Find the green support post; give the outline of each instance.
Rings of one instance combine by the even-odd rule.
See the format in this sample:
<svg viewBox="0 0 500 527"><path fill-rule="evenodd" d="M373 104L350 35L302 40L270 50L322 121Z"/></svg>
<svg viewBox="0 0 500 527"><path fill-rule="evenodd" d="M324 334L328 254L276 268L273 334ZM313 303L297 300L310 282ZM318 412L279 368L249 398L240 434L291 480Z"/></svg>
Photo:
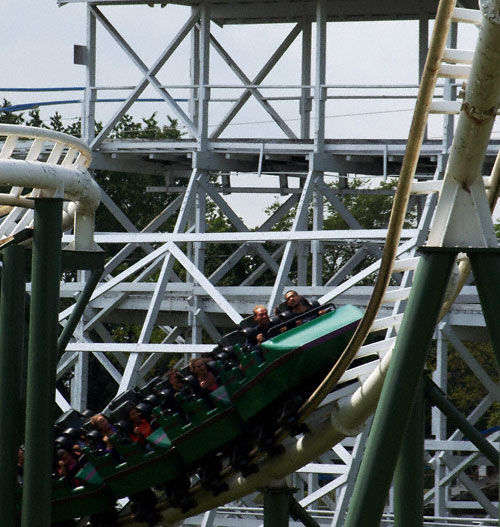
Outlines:
<svg viewBox="0 0 500 527"><path fill-rule="evenodd" d="M25 302L26 274L26 248L14 245L6 248L3 252L3 267L1 284L0 317L0 413L2 417L2 425L0 429L0 465L1 469L0 480L0 509L2 516L2 526L7 527L16 527L17 454L19 446L19 437L20 433L19 418L21 411L21 369L24 348Z"/></svg>
<svg viewBox="0 0 500 527"><path fill-rule="evenodd" d="M320 527L318 523L313 519L305 508L301 506L299 502L292 496L290 496L289 501L289 511L290 515L294 520L299 521L306 527Z"/></svg>
<svg viewBox="0 0 500 527"><path fill-rule="evenodd" d="M468 249L467 254L469 258L481 305L483 309L483 313L496 357L497 365L500 369L500 325L498 322L498 315L500 311L500 249Z"/></svg>
<svg viewBox="0 0 500 527"><path fill-rule="evenodd" d="M52 470L54 441L53 435L54 417L59 295L61 260L61 234L62 200L54 198L43 198L35 200L35 211L32 262L32 280L28 358L25 458L21 527L50 527L51 521Z"/></svg>
<svg viewBox="0 0 500 527"><path fill-rule="evenodd" d="M496 359L498 369L500 370L500 328L498 322L498 316L500 305L500 249L489 248L487 249L469 249L467 252L470 262L483 311L486 324L492 343ZM499 492L500 490L500 479L499 481Z"/></svg>
<svg viewBox="0 0 500 527"><path fill-rule="evenodd" d="M400 450L394 477L394 527L423 527L423 501L424 483L423 479L425 430L424 429L424 405L423 384L421 380L418 388L415 401L408 424L405 437Z"/></svg>
<svg viewBox="0 0 500 527"><path fill-rule="evenodd" d="M67 322L59 337L57 347L57 356L59 357L63 354L68 343L84 311L88 304L90 298L96 287L103 272L103 268L93 270L90 277L81 293Z"/></svg>
<svg viewBox="0 0 500 527"><path fill-rule="evenodd" d="M371 431L346 518L345 527L378 527L383 513L384 507L391 484L398 455L405 434L410 413L415 401L417 390L421 377L453 263L458 249L440 248L424 248L422 257L416 270L413 284L390 364L376 411Z"/></svg>
<svg viewBox="0 0 500 527"><path fill-rule="evenodd" d="M264 527L288 527L289 523L289 500L292 493L293 495L293 489L286 486L275 486L271 487L267 487L262 491L264 496Z"/></svg>
<svg viewBox="0 0 500 527"><path fill-rule="evenodd" d="M460 429L466 438L475 445L478 449L495 467L499 468L499 460L498 451L459 411L448 399L439 387L429 378L425 378L425 393L428 400L442 412L453 425Z"/></svg>

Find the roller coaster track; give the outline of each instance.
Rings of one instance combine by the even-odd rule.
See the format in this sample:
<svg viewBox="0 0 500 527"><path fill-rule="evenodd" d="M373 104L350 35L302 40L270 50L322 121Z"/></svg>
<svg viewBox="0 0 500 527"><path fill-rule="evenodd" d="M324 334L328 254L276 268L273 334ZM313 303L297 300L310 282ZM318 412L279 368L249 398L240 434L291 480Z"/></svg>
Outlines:
<svg viewBox="0 0 500 527"><path fill-rule="evenodd" d="M73 137L54 131L15 125L0 124L0 136L6 137L0 155L1 171L0 178L3 186L12 187L8 194L0 194L0 214L4 217L0 227L0 238L5 239L33 226L34 197L58 197L65 200L62 223L64 228L74 227L79 239L76 245L81 249L92 250L94 246L93 239L94 213L100 202L100 189L87 171L92 159L91 153L86 144ZM25 155L21 158L12 154L19 149L25 151ZM30 189L26 194L22 194L25 188Z"/></svg>
<svg viewBox="0 0 500 527"><path fill-rule="evenodd" d="M403 316L403 304L411 292L410 278L418 263L415 249L424 244L447 246L456 242L457 216L452 213L456 196L463 188L474 197L472 207L477 207L476 228L465 233L464 245L497 246L492 238L493 226L490 216L485 218L484 204L493 210L500 191L500 163L497 159L490 178L472 177L480 173L482 154L473 157L470 150L479 151L487 145L499 98L500 49L499 3L483 1L483 12L455 8L455 0L441 0L439 7L391 215L387 238L382 259L363 271L365 276L378 272L373 293L362 321L342 356L301 410L301 419L307 423L310 432L298 438L283 437L284 453L258 461L259 471L245 478L238 474L227 474L228 490L215 497L202 489L195 490L193 497L198 505L187 513L165 506L159 507L162 518L167 525L238 499L293 472L313 460L348 436L357 436L375 410ZM6 137L0 156L0 182L13 187L10 193L0 195L6 217L1 226L0 235L6 238L31 225L30 209L33 197L51 195L65 197L75 203L66 208L64 224L75 221L79 247L92 248L93 231L87 220L99 203L98 191L86 170L90 163L90 153L84 143L55 132L0 125L0 136ZM459 122L444 181L436 178L428 183L413 182L428 116L432 112L460 112ZM473 101L466 95L461 108L449 107L432 100L439 75L457 78L468 78ZM451 22L480 24L478 51L472 60L470 53L445 49ZM400 245L400 237L411 192L429 194L417 238ZM470 268L465 257L461 257L448 289L442 315L449 309L468 276ZM20 138L32 143L24 160L10 158ZM321 298L321 303L333 300L359 280L359 275ZM401 289L388 291L392 273L405 273ZM387 332L384 340L369 344L363 344L370 332ZM393 315L377 319L381 305L394 303ZM356 389L342 389L332 392L333 387L354 381ZM362 357L372 359L359 366L350 367L353 359ZM118 521L120 525L135 525L135 520L126 516ZM41 160L41 153L48 143L52 144L50 153ZM476 79L490 73L490 83L478 83ZM470 172L461 179L463 171L456 169L462 163ZM22 196L23 188L35 189ZM437 210L431 229L431 216ZM483 237L479 240L475 238L478 233Z"/></svg>
<svg viewBox="0 0 500 527"><path fill-rule="evenodd" d="M370 415L374 412L391 358L398 328L402 321L401 302L408 298L410 286L392 292L387 290L393 272L413 272L418 264L419 257L399 257L412 252L410 243L400 245L400 237L411 192L439 192L444 207L450 207L442 189L445 181L435 180L428 186L413 181L429 113L438 109L439 104L432 100L438 76L458 76L456 62L461 62L460 77L464 78L472 68L472 75L484 76L486 70L498 68L498 53L488 56L497 62L479 65L481 52L495 44L485 44L476 56L476 63L470 62L470 54L449 50L445 48L451 22L460 22L481 24L481 14L477 11L457 9L453 0L442 0L439 7L408 140L397 190L393 205L383 258L373 266L379 270L372 296L363 318L345 351L325 379L302 408L301 419L307 423L311 431L298 439L288 438L284 443L286 449L283 454L261 462L257 473L244 478L237 474L231 475L228 480L229 491L215 497L200 489L194 497L198 504L188 515L193 515L238 499L274 480L279 480L315 459L346 437L357 435ZM459 141L473 142L477 128L464 126L465 131L461 136L459 123L455 139L459 146L452 146L449 164L445 177L447 182L456 178L456 166L465 161L464 149ZM457 296L470 270L468 261L462 258L451 278L441 316L445 314ZM491 177L485 182L488 189L483 195L491 211L495 207L500 187L500 163L497 158ZM328 404L320 408L321 404L336 384L357 379L360 385L355 392L346 396L330 394ZM453 227L435 222L429 238L435 240L440 236L440 245L447 245L445 232ZM500 28L491 11L493 4L487 4L483 15L488 22L482 23L493 32L500 32ZM382 303L397 302L392 317L376 318ZM386 329L386 339L373 344L363 345L369 333ZM430 217L424 217L420 227L421 237L413 242L413 249L425 243L425 235L430 223ZM167 509L161 514L166 522L176 522L186 517L177 510ZM498 111L499 83L493 89L494 104L489 106L489 100L477 108ZM346 282L330 294L324 296L320 301L329 301L350 287ZM374 357L371 362L358 367L348 368L355 357ZM496 246L496 240L467 239L467 244ZM470 122L465 101L459 119ZM479 230L491 233L492 223L490 218ZM486 119L480 123L490 129L485 134L491 133L492 119ZM476 93L475 102L481 104L483 95ZM487 30L481 29L480 39L486 40ZM469 76L467 81L474 86L478 79ZM475 173L480 174L481 164L475 167ZM486 148L487 140L478 148ZM479 176L479 185L483 186L483 179Z"/></svg>

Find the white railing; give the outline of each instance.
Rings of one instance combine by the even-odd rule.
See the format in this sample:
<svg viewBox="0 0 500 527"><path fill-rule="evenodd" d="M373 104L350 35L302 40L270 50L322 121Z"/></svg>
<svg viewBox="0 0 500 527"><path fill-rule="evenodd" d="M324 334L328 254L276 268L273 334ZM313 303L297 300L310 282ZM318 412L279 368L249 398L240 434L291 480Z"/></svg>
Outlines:
<svg viewBox="0 0 500 527"><path fill-rule="evenodd" d="M91 151L83 141L63 133L44 129L24 126L0 124L0 138L4 140L0 153L0 186L12 188L9 193L0 193L0 204L5 207L3 211L5 215L0 225L0 237L4 238L32 225L33 217L34 197L60 197L69 201L64 205L63 224L64 230L73 226L75 234L74 248L90 251L94 246L94 217L95 211L100 202L100 188L87 171L92 159ZM23 195L24 188L29 190Z"/></svg>

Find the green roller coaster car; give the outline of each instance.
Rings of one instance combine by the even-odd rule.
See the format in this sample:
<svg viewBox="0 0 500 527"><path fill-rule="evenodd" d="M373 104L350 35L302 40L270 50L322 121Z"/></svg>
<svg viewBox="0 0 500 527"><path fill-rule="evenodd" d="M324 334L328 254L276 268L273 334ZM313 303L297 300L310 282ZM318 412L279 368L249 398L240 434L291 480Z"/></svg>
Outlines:
<svg viewBox="0 0 500 527"><path fill-rule="evenodd" d="M258 420L273 403L292 389L317 375L326 373L343 351L362 316L362 312L354 306L346 305L283 333L261 344L258 349L249 350L240 345L234 347L240 366L231 370L220 369L220 378L223 385L209 395L211 400L189 398L179 394L179 402L186 416L176 414L165 416L159 407L154 411L159 427L147 438L148 450L137 444L125 444L118 436L110 438L121 457L120 461L109 454L100 455L88 448L83 449L88 463L76 476L80 486L73 488L65 479L54 481L52 520L56 522L107 511L113 508L116 499L147 489L170 483L174 486L178 478L182 478L230 444L235 444L247 434L249 425Z"/></svg>
<svg viewBox="0 0 500 527"><path fill-rule="evenodd" d="M202 458L240 435L243 424L235 409L231 404L224 386L223 385L209 395L216 408L209 407L206 400L200 399L188 401L179 393L178 399L186 414L192 421L184 425L177 414L165 420L160 411L156 413L161 426L172 440L173 444L186 463L191 463Z"/></svg>
<svg viewBox="0 0 500 527"><path fill-rule="evenodd" d="M100 457L94 454L87 448L83 449L92 464L101 475L103 480L109 487L116 498L120 498L133 494L142 490L170 482L182 474L184 470L184 464L178 453L171 445L164 431L159 427L150 443L154 445L154 450L149 452L136 443L128 444L121 444L118 436L111 436L110 440L115 444L117 450L125 461L119 463L110 453ZM154 442L158 437L163 435L164 437L161 442Z"/></svg>
<svg viewBox="0 0 500 527"><path fill-rule="evenodd" d="M239 379L235 377L229 383L228 390L232 402L243 420L249 420L287 390L298 385L305 379L315 375L331 367L343 351L362 316L362 312L354 306L346 305L279 335L261 344L262 359L257 352L253 352L252 363L244 373L244 378Z"/></svg>

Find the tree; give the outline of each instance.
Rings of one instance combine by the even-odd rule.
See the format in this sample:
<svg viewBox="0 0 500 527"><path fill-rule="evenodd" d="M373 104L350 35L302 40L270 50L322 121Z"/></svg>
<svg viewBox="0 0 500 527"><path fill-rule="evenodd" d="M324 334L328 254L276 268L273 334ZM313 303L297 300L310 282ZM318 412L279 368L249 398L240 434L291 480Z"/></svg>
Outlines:
<svg viewBox="0 0 500 527"><path fill-rule="evenodd" d="M392 205L392 192L378 194L356 193L343 195L342 202L361 227L367 229L386 228L390 217ZM334 242L325 243L323 257L323 282L326 283L354 254L360 245ZM324 211L323 230L337 230L350 229L343 216L328 201L324 205ZM274 231L290 230L296 212L296 206L273 227ZM371 264L376 258L369 254L349 275L353 275ZM405 227L416 226L417 212L412 208L407 214L405 222ZM393 191L397 184L397 179L380 183L379 189L383 191ZM368 187L359 179L354 179L350 184L350 188L362 190ZM311 205L308 212L308 229L312 231L313 219L313 210ZM269 285L274 278L269 272L263 278L265 285ZM274 212L279 206L278 201L266 210L268 214ZM292 281L296 279L296 268L294 263L291 270L290 275ZM269 245L270 251L276 250L277 245ZM365 280L366 285L371 283L373 279L369 278Z"/></svg>
<svg viewBox="0 0 500 527"><path fill-rule="evenodd" d="M144 189L146 185L157 186L163 182L160 178L153 176L143 176L139 177L135 174L96 170L93 175L103 189L124 212L131 221L141 230L153 217L161 212L173 197L164 193L145 193ZM178 128L178 121L167 116L167 124L161 127L154 112L150 117L137 122L128 114L123 117L112 132L112 138L167 139L175 139L181 137L182 133ZM13 105L5 98L0 109L0 123L23 125L50 129L77 137L81 137L81 120L75 120L66 125L59 111L50 117L48 126L40 117L40 110L36 108L29 111L27 120L22 113L1 111L1 108L7 108ZM109 386L107 374L97 360L90 360L89 367L92 373L89 377L89 405L94 409L102 408L114 393L104 390L102 386ZM109 324L108 328L115 342L136 342L141 327L133 324ZM124 229L102 205L96 213L96 230L113 232ZM58 386L63 392L67 391L71 380L71 374L59 381ZM165 336L161 330L154 330L151 342L159 342ZM96 133L102 128L102 123L96 123ZM177 180L176 185L180 186L184 183ZM164 228L169 229L173 225L167 224ZM111 354L108 359L115 360Z"/></svg>
<svg viewBox="0 0 500 527"><path fill-rule="evenodd" d="M1 106L0 107L0 123L5 124L10 124L19 125L24 124L24 119L23 114L16 115L16 113L3 111L2 108L7 108L13 105L11 102L4 98Z"/></svg>
<svg viewBox="0 0 500 527"><path fill-rule="evenodd" d="M124 172L115 172L104 170L95 170L94 177L103 189L123 211L139 230L144 228L151 220L163 210L174 197L169 194L163 193L143 192L147 186L158 186L165 183L161 176L145 175L139 176ZM179 139L183 134L178 128L178 121L167 116L169 124L160 126L157 120L155 111L148 119L143 118L141 122L135 122L131 116L127 114L123 116L112 132L111 137L118 139ZM119 231L124 229L109 213L104 207L99 207L96 217L96 231ZM184 183L180 180L175 182L180 186ZM136 198L141 195L141 199Z"/></svg>

